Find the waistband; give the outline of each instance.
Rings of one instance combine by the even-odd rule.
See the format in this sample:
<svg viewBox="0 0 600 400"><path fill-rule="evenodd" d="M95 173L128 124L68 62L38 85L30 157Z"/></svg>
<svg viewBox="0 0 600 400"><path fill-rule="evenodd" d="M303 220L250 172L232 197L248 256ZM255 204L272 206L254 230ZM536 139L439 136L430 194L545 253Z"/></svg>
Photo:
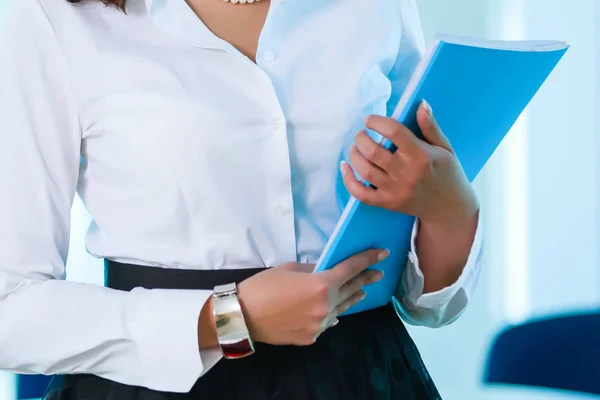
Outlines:
<svg viewBox="0 0 600 400"><path fill-rule="evenodd" d="M105 286L114 289L125 291L130 291L138 286L148 289L178 289L201 290L212 290L216 286L234 282L238 284L244 280L266 269L264 268L221 270L191 270L163 268L121 263L109 260L104 260Z"/></svg>

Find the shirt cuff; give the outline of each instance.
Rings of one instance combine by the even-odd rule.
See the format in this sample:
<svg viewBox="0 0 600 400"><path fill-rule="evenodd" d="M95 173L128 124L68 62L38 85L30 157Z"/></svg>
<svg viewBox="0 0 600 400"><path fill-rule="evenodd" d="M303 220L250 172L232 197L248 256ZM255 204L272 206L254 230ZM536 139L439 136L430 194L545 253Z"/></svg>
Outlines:
<svg viewBox="0 0 600 400"><path fill-rule="evenodd" d="M132 315L127 318L128 330L137 349L140 368L137 374L135 385L146 387L157 391L184 393L189 392L203 372L219 361L214 356L212 349L200 351L198 341L198 319L202 309L212 292L205 290L179 290L157 289L150 290L138 288L130 292L135 299L131 311Z"/></svg>
<svg viewBox="0 0 600 400"><path fill-rule="evenodd" d="M467 261L460 276L455 283L438 291L424 294L424 276L420 268L416 250L416 237L419 225L418 219L414 225L411 240L411 247L400 285L396 294L396 308L403 320L412 325L426 326L432 328L437 328L445 326L457 320L465 310L476 286L481 269L481 265L483 249L482 240L483 233L482 222L482 212L480 211L475 235Z"/></svg>

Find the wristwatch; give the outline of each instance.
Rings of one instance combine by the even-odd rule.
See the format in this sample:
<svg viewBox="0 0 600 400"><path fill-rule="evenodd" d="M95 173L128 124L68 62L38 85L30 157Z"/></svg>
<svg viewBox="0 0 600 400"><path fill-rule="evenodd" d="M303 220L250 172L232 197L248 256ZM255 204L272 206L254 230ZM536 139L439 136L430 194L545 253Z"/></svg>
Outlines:
<svg viewBox="0 0 600 400"><path fill-rule="evenodd" d="M254 345L247 327L237 294L237 288L235 282L230 284L215 286L213 293L213 313L216 324L218 339L223 356L228 359L236 359L248 356L255 352Z"/></svg>

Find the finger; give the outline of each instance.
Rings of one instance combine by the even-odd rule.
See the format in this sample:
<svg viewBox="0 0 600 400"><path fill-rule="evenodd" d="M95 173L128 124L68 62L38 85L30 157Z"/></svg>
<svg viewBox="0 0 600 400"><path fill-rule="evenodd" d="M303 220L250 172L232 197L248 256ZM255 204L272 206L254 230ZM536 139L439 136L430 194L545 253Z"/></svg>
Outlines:
<svg viewBox="0 0 600 400"><path fill-rule="evenodd" d="M321 333L326 330L338 324L339 322L338 317L337 319L338 314L332 313L323 322L323 327L321 331Z"/></svg>
<svg viewBox="0 0 600 400"><path fill-rule="evenodd" d="M355 293L349 298L338 306L335 310L336 315L340 315L344 313L354 305L365 299L367 293L361 290Z"/></svg>
<svg viewBox="0 0 600 400"><path fill-rule="evenodd" d="M389 254L389 250L374 249L361 252L353 256L348 258L332 268L326 271L322 272L326 278L331 280L332 284L337 288L341 288L344 284L359 274L370 266L375 264L385 259Z"/></svg>
<svg viewBox="0 0 600 400"><path fill-rule="evenodd" d="M314 336L313 343L315 343L318 339L325 331L334 327L338 325L339 323L339 319L337 318L337 314L331 314L330 317L329 317L322 322L322 327L318 333Z"/></svg>
<svg viewBox="0 0 600 400"><path fill-rule="evenodd" d="M363 179L379 188L386 186L390 182L390 178L386 172L369 161L358 149L356 145L352 145L350 150L349 159L354 169L359 175Z"/></svg>
<svg viewBox="0 0 600 400"><path fill-rule="evenodd" d="M388 167L394 158L393 153L388 150L374 140L364 131L360 131L356 136L355 140L356 146L362 155L373 164L385 171L387 171Z"/></svg>
<svg viewBox="0 0 600 400"><path fill-rule="evenodd" d="M356 178L352 169L346 162L342 162L340 167L341 169L342 179L348 192L358 200L363 203L375 206L379 205L380 201L380 197L375 188L365 185L365 183L361 182Z"/></svg>
<svg viewBox="0 0 600 400"><path fill-rule="evenodd" d="M401 154L407 153L411 153L420 147L420 139L404 125L390 118L374 115L372 115L366 118L365 123L366 127L379 133L390 140L397 148L397 152Z"/></svg>
<svg viewBox="0 0 600 400"><path fill-rule="evenodd" d="M371 284L375 283L381 280L384 275L382 271L376 270L366 270L361 273L357 276L344 284L339 290L338 295L338 303L342 303L348 299L353 295L364 287Z"/></svg>
<svg viewBox="0 0 600 400"><path fill-rule="evenodd" d="M448 139L442 131L433 114L433 110L427 101L423 100L417 111L417 122L422 132L424 137L428 143L441 147L453 153L452 147Z"/></svg>

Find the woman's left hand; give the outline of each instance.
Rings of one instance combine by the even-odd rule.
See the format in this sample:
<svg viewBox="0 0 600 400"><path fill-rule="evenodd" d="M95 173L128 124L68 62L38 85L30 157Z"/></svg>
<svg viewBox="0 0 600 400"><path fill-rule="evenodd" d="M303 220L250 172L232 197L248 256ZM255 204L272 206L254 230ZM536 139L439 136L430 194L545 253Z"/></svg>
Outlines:
<svg viewBox="0 0 600 400"><path fill-rule="evenodd" d="M451 231L470 221L477 212L479 207L477 197L458 160L449 141L442 132L433 115L429 105L424 101L417 111L417 120L425 140L421 140L405 126L392 119L379 116L368 116L365 121L365 126L389 139L398 148L393 154L376 142L364 131L359 132L350 152L350 162L359 176L377 187L377 189L366 186L355 177L351 167L343 162L341 168L344 182L349 192L361 202L418 217L422 223L437 227L445 231Z"/></svg>

